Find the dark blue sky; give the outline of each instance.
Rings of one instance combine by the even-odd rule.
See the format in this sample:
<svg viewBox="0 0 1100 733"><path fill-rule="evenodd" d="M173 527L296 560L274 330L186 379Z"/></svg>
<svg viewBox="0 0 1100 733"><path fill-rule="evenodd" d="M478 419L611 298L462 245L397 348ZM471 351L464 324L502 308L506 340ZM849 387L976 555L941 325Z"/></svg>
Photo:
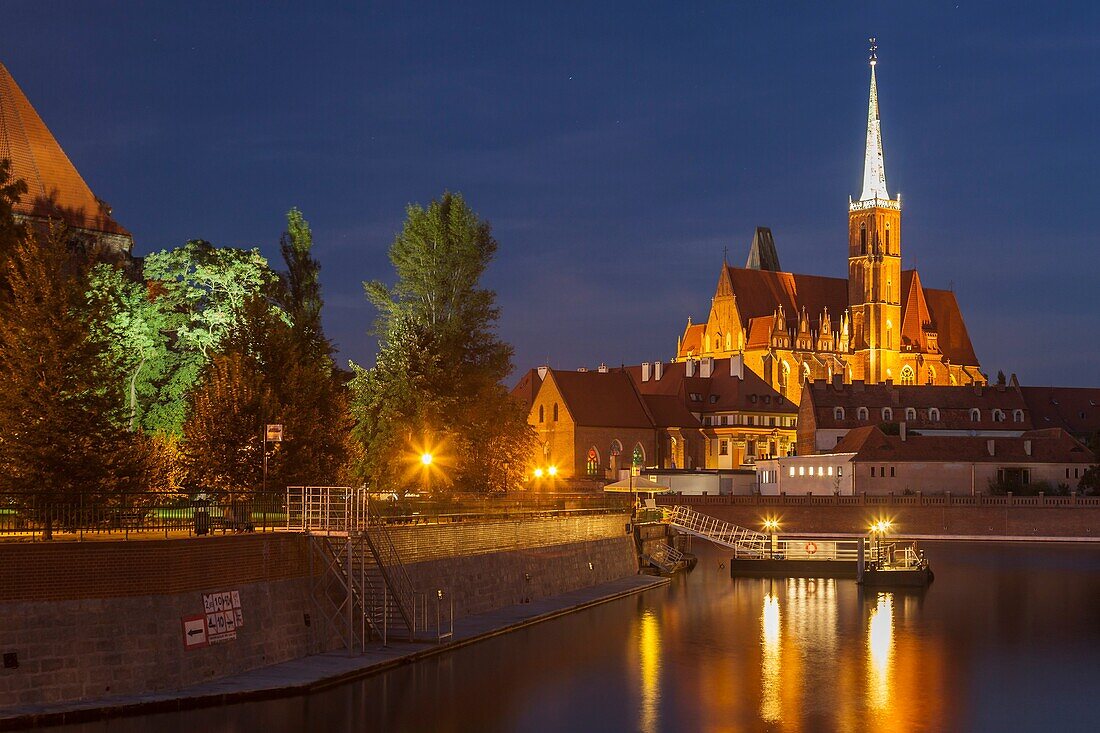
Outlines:
<svg viewBox="0 0 1100 733"><path fill-rule="evenodd" d="M460 191L493 226L501 248L487 278L502 306L501 334L515 345L517 370L545 361L562 368L670 358L687 317L705 319L726 245L733 263L742 264L755 225L772 226L785 270L843 276L846 268L847 196L860 193L867 88L866 37L879 37L879 85L889 190L903 195L903 258L931 288L954 286L984 369L1015 371L1028 384L1100 385L1100 322L1096 171L1100 170L1100 13L1096 3L621 3L458 3L364 7L359 2L309 10L280 3L186 3L40 2L4 8L0 55L94 190L135 235L139 255L201 237L221 245L258 246L274 261L285 210L297 204L313 225L326 296L326 326L345 359L372 362L371 309L362 295L361 280L393 277L385 254L409 201L426 202L446 189Z"/></svg>

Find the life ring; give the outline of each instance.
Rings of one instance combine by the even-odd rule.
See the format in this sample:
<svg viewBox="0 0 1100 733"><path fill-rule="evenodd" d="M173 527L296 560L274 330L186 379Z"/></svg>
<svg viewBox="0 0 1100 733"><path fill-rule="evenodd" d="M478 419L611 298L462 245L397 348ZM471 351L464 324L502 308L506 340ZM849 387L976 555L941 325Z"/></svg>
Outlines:
<svg viewBox="0 0 1100 733"><path fill-rule="evenodd" d="M810 542L805 544L805 552L810 555L815 555L818 549L817 543Z"/></svg>

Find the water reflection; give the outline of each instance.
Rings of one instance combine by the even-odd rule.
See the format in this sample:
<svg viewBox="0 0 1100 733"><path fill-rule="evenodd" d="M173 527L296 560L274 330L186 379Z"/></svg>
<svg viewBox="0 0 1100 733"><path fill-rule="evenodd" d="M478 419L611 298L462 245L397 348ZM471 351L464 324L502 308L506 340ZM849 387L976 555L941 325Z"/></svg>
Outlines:
<svg viewBox="0 0 1100 733"><path fill-rule="evenodd" d="M868 685L870 706L873 710L880 711L887 709L891 701L891 664L894 650L893 646L893 593L881 592L877 596L876 606L871 612L868 623L867 642L869 660Z"/></svg>
<svg viewBox="0 0 1100 733"><path fill-rule="evenodd" d="M653 610L647 609L642 614L639 624L638 643L641 689L640 730L644 733L654 733L658 728L660 693L661 647L661 633L658 619Z"/></svg>
<svg viewBox="0 0 1100 733"><path fill-rule="evenodd" d="M770 593L764 596L763 610L761 616L761 634L763 651L762 670L762 696L760 709L761 717L767 722L777 722L781 717L781 704L780 699L781 687L780 610L778 597Z"/></svg>

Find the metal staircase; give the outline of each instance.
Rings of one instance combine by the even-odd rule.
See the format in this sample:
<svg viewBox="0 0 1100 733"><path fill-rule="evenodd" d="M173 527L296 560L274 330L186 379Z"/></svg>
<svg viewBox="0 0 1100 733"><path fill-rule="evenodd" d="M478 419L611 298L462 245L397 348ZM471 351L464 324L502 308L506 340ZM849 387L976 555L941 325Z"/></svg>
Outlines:
<svg viewBox="0 0 1100 733"><path fill-rule="evenodd" d="M416 591L390 535L383 524L368 522L369 506L366 490L343 487L289 487L287 497L287 529L307 534L310 539L310 560L313 596L327 627L347 649L362 648L374 638L387 642L391 636L410 641L428 638L428 599L426 594ZM442 609L443 593L437 590L434 637L437 642L453 634L453 605L444 614Z"/></svg>
<svg viewBox="0 0 1100 733"><path fill-rule="evenodd" d="M676 506L665 509L665 519L672 526L683 532L696 536L722 546L734 549L737 557L768 557L770 539L768 535L752 530L697 512L686 506Z"/></svg>
<svg viewBox="0 0 1100 733"><path fill-rule="evenodd" d="M674 547L664 543L659 543L646 557L648 563L662 572L668 574L672 574L676 569L677 564L686 559L686 555Z"/></svg>

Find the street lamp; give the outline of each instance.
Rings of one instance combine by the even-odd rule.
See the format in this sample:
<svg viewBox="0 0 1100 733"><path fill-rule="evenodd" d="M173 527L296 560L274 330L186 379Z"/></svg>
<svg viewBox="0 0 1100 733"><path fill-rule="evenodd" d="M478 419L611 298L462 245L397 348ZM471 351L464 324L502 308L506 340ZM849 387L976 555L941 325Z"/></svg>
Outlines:
<svg viewBox="0 0 1100 733"><path fill-rule="evenodd" d="M555 477L557 474L557 467L553 465L548 467L547 472L550 477Z"/></svg>
<svg viewBox="0 0 1100 733"><path fill-rule="evenodd" d="M425 466L429 466L432 464L433 458L432 454L429 452L425 452L421 454L420 459L421 463Z"/></svg>
<svg viewBox="0 0 1100 733"><path fill-rule="evenodd" d="M544 472L541 467L534 468L533 474L534 478L539 479L543 478Z"/></svg>
<svg viewBox="0 0 1100 733"><path fill-rule="evenodd" d="M764 520L763 526L765 531L770 534L771 554L774 559L778 549L778 535L777 535L780 525L778 518L769 517Z"/></svg>

